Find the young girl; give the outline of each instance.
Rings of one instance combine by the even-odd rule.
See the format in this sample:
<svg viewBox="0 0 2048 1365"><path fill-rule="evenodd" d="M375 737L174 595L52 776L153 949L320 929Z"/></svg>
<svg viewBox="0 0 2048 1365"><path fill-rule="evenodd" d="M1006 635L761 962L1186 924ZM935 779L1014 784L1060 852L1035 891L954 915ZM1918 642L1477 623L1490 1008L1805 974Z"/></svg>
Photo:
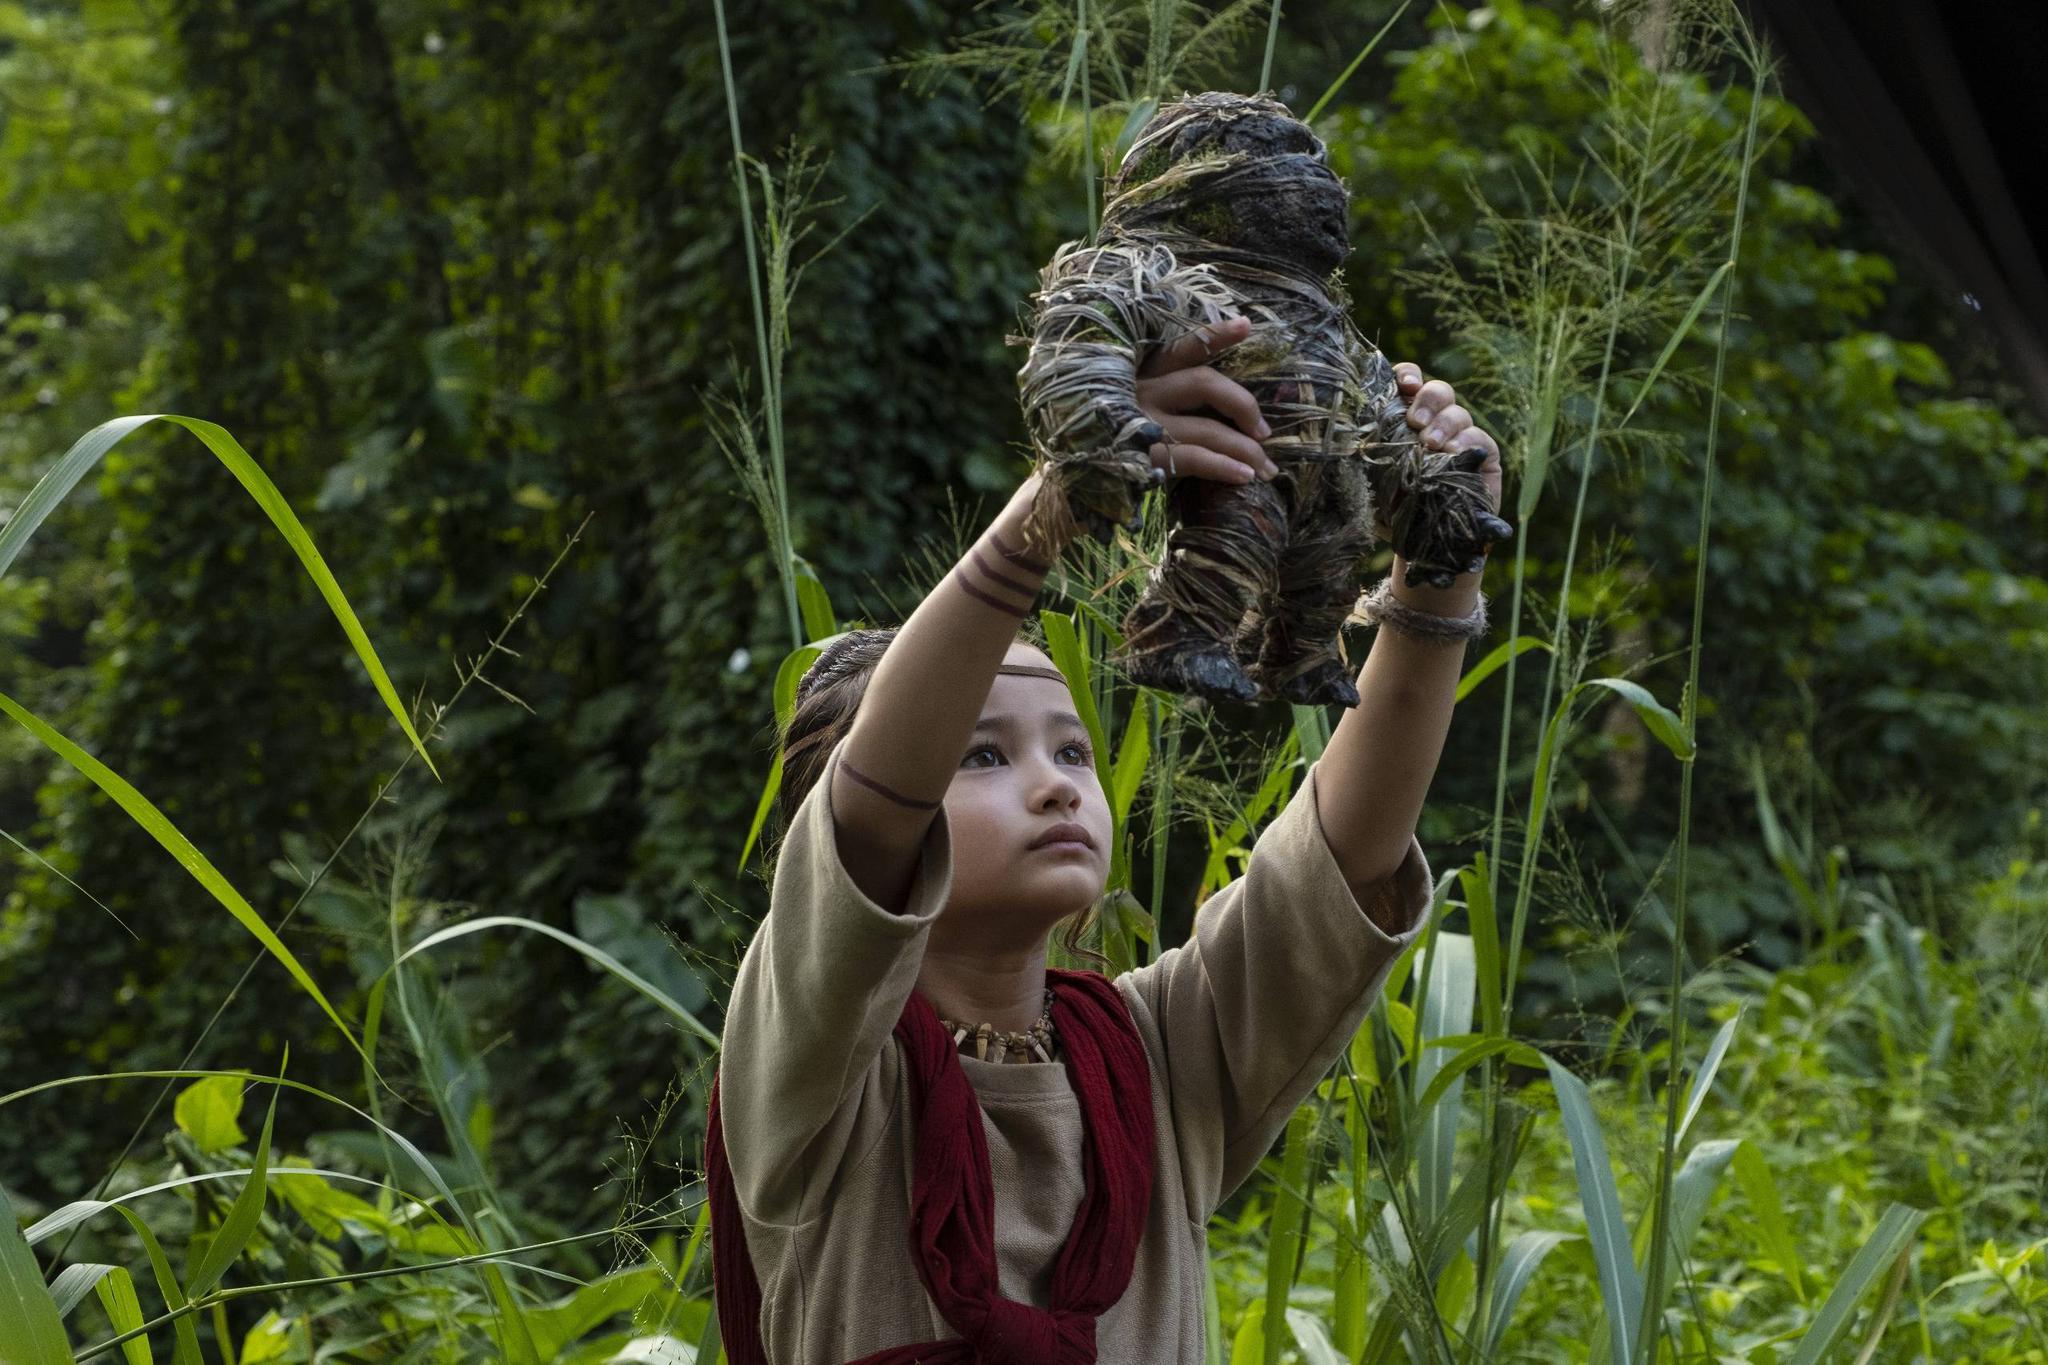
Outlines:
<svg viewBox="0 0 2048 1365"><path fill-rule="evenodd" d="M1203 1360L1203 1268L1209 1216L1250 1174L1359 1026L1395 958L1419 932L1433 883L1413 830L1448 727L1466 639L1485 621L1475 573L1442 590L1404 587L1401 562L1366 607L1382 629L1356 682L1360 694L1292 799L1259 835L1246 873L1201 905L1190 941L1119 977L1047 968L1047 935L1102 895L1110 863L1111 811L1064 677L1018 631L1050 566L1022 553L1020 529L1037 483L1032 475L947 578L898 629L851 632L806 672L783 744L786 829L775 863L770 910L743 956L730 999L705 1151L712 1201L715 1291L726 1353L736 1365L840 1365L841 1361L1167 1364ZM1162 354L1140 380L1140 404L1168 432L1154 463L1185 477L1275 477L1251 394L1202 361L1246 333L1241 319ZM1488 485L1499 503L1499 453L1443 384L1399 366L1412 424L1438 449L1486 448ZM1205 405L1237 425L1192 414Z"/></svg>

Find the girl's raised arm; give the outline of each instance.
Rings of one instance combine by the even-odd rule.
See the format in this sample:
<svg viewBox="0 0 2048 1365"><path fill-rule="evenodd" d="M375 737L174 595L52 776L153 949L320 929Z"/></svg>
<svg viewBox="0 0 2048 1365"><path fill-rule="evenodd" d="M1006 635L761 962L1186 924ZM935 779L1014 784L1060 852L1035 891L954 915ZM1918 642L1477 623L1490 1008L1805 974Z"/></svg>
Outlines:
<svg viewBox="0 0 2048 1365"><path fill-rule="evenodd" d="M901 912L917 866L919 850L957 769L1000 665L1023 617L1027 617L1052 565L1024 554L1022 527L1040 482L1034 471L940 585L920 603L894 636L870 679L839 756L828 775L839 855L854 883L875 903Z"/></svg>

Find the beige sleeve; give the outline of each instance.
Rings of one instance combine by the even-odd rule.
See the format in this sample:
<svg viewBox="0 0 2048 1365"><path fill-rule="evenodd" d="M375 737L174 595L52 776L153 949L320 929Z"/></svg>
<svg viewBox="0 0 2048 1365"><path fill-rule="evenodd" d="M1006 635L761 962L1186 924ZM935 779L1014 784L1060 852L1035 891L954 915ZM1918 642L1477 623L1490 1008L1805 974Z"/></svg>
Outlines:
<svg viewBox="0 0 2048 1365"><path fill-rule="evenodd" d="M1375 925L1354 897L1319 824L1315 765L1310 767L1301 790L1258 836L1246 872L1199 906L1191 939L1128 975L1126 981L1150 1008L1159 1028L1169 1071L1166 1087L1183 1166L1190 1217L1201 1223L1253 1172L1300 1103L1349 1044L1400 953L1419 935L1432 898L1432 877L1425 856L1413 838L1401 867L1369 891L1407 930L1391 937Z"/></svg>
<svg viewBox="0 0 2048 1365"><path fill-rule="evenodd" d="M903 913L893 912L865 896L840 859L830 796L844 738L836 741L820 777L794 814L776 859L769 910L742 957L727 1008L719 1066L721 1119L739 1203L755 1220L794 1226L814 1218L851 1135L862 1091L917 981L930 929L948 900L952 876L951 833L942 807L926 833Z"/></svg>

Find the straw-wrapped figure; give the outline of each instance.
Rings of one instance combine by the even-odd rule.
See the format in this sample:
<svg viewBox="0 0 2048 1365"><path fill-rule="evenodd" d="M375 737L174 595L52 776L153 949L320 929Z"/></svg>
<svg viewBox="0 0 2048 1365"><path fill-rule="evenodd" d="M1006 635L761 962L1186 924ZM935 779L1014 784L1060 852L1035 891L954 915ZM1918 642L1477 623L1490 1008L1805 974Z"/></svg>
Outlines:
<svg viewBox="0 0 2048 1365"><path fill-rule="evenodd" d="M1161 560L1125 621L1126 643L1114 660L1134 682L1216 700L1358 703L1339 640L1377 527L1409 563L1409 580L1443 585L1481 566L1487 544L1512 532L1494 513L1481 470L1485 451L1431 452L1409 430L1392 365L1351 326L1341 267L1348 254L1348 189L1329 167L1324 143L1275 98L1211 92L1168 103L1141 130L1111 181L1096 246L1068 242L1042 272L1019 389L1042 480L1025 534L1035 550L1084 532L1101 540L1137 525L1137 495L1163 477L1147 453L1166 434L1136 403L1136 373L1151 353L1200 326L1246 315L1252 331L1211 363L1253 394L1273 434L1261 444L1281 471L1271 482L1178 478L1166 491L1171 523Z"/></svg>

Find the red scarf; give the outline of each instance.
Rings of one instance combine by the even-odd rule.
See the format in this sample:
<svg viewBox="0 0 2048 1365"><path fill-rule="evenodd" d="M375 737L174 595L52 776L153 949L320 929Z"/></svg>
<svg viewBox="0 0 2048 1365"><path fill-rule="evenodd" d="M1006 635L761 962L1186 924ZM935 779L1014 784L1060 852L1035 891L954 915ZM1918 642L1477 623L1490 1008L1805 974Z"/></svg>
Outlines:
<svg viewBox="0 0 2048 1365"><path fill-rule="evenodd" d="M1154 1174L1154 1133L1148 1057L1123 999L1112 983L1097 972L1047 968L1047 983L1055 987L1051 1015L1084 1123L1085 1194L1055 1267L1048 1310L1001 1297L994 1243L992 1179L979 1101L960 1064L957 1045L928 1000L914 989L894 1029L910 1069L916 1143L908 1239L921 1281L957 1339L889 1348L863 1357L852 1365L1080 1365L1096 1361L1095 1319L1126 1292L1147 1214ZM749 1256L724 1146L715 1075L708 1110L705 1163L710 1192L716 1297L724 1348L732 1365L768 1365L759 1332L761 1293Z"/></svg>

